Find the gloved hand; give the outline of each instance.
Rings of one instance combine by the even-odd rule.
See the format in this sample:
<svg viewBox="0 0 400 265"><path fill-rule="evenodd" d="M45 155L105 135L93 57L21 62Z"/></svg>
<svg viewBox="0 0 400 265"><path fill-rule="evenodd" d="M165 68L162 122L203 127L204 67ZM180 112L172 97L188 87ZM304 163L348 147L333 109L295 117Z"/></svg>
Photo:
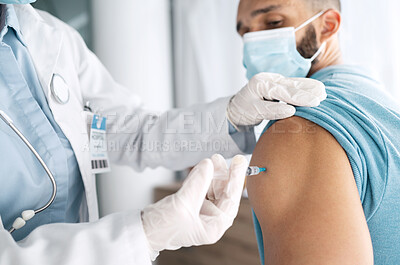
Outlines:
<svg viewBox="0 0 400 265"><path fill-rule="evenodd" d="M233 97L228 105L227 112L228 119L239 132L241 126L254 126L259 124L264 120L275 120L288 118L294 115L296 111L294 106L315 107L319 106L322 101L327 97L325 86L322 82L313 79L305 78L286 78L280 74L264 73L260 73L252 78L248 84L237 94Z"/></svg>
<svg viewBox="0 0 400 265"><path fill-rule="evenodd" d="M218 241L232 224L237 215L244 185L246 172L248 165L246 158L242 156L237 156L233 160L229 171L225 159L219 155L214 155L211 160L209 159L204 160L194 168L180 190L175 194L165 198L155 204L144 209L142 213L143 225L149 243L151 259L155 260L161 250L176 250L182 247L186 247L213 244Z"/></svg>

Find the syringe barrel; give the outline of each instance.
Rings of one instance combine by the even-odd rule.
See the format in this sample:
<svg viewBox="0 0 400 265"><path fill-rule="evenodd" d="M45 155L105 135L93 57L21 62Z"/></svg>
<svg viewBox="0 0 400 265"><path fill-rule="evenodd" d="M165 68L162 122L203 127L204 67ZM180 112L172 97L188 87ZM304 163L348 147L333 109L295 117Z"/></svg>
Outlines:
<svg viewBox="0 0 400 265"><path fill-rule="evenodd" d="M261 173L260 168L256 167L249 167L247 171L247 174L245 175L249 176L253 176L257 175Z"/></svg>

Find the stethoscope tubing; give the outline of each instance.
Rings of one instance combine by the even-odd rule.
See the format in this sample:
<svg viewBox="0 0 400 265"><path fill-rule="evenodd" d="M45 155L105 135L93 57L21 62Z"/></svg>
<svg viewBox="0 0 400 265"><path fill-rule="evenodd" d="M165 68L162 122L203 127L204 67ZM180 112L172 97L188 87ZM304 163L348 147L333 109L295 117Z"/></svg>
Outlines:
<svg viewBox="0 0 400 265"><path fill-rule="evenodd" d="M52 194L48 202L42 207L36 210L34 210L35 214L37 214L45 210L50 207L50 205L54 202L56 195L57 191L57 187L55 179L52 173L42 158L36 150L32 145L16 126L13 124L12 120L7 117L4 112L0 112L0 117L18 136L30 150L35 156L41 165L44 169L50 180L52 184L53 190ZM12 228L8 230L10 231L8 232L13 233L16 229Z"/></svg>

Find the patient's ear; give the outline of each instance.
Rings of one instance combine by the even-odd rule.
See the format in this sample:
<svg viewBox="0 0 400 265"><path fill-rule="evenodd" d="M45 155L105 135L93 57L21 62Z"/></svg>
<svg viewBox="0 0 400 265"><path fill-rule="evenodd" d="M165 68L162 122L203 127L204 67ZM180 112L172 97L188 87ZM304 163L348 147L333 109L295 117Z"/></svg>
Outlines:
<svg viewBox="0 0 400 265"><path fill-rule="evenodd" d="M333 9L331 9L327 11L321 16L322 20L320 27L320 41L321 43L329 41L329 39L335 35L336 35L340 28L341 22L341 14L337 11Z"/></svg>

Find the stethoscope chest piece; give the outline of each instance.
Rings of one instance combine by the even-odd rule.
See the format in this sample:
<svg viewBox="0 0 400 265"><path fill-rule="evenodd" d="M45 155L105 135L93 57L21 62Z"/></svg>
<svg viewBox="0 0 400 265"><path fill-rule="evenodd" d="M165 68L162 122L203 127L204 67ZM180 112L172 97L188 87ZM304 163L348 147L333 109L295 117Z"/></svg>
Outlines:
<svg viewBox="0 0 400 265"><path fill-rule="evenodd" d="M52 94L55 100L60 104L67 104L70 98L70 93L69 88L67 84L63 78L59 75L58 74L54 74L50 85Z"/></svg>

